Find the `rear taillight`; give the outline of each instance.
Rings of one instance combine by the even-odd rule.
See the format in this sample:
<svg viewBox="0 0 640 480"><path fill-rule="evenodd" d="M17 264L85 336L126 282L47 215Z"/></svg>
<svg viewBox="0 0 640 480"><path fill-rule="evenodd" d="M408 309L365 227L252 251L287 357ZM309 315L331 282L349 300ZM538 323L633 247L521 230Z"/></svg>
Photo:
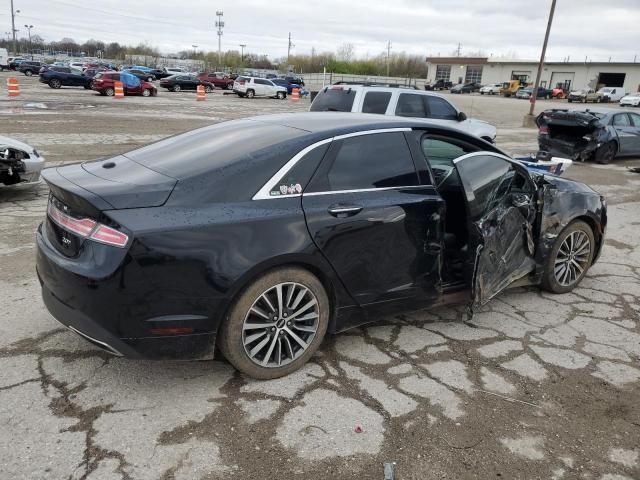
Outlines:
<svg viewBox="0 0 640 480"><path fill-rule="evenodd" d="M245 85L246 81L244 80L240 80L238 83L241 85Z"/></svg>
<svg viewBox="0 0 640 480"><path fill-rule="evenodd" d="M544 125L539 127L539 135L548 135L549 133L549 131L548 126Z"/></svg>
<svg viewBox="0 0 640 480"><path fill-rule="evenodd" d="M89 218L75 218L59 210L53 203L49 203L48 209L48 213L52 221L61 227L83 238L87 238L105 244L122 248L128 243L128 236L120 231L99 223Z"/></svg>

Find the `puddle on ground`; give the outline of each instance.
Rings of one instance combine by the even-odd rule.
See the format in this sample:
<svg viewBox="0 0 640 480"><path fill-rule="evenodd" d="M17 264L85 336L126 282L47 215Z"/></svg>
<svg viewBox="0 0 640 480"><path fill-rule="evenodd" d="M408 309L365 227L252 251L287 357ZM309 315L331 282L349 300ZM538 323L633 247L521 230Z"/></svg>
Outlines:
<svg viewBox="0 0 640 480"><path fill-rule="evenodd" d="M81 110L94 108L98 105L84 103L62 102L19 102L7 104L3 102L0 106L0 115L25 114L52 114L60 111Z"/></svg>

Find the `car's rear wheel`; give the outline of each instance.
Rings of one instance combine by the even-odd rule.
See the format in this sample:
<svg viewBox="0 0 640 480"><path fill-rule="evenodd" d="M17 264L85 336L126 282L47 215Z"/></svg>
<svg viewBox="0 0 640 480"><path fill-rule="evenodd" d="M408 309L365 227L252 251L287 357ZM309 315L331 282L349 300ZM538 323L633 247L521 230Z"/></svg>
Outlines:
<svg viewBox="0 0 640 480"><path fill-rule="evenodd" d="M206 93L210 93L214 90L213 89L212 87L207 85L204 89Z"/></svg>
<svg viewBox="0 0 640 480"><path fill-rule="evenodd" d="M542 283L543 288L554 293L566 293L572 290L580 283L590 266L595 252L595 241L593 232L590 226L583 221L577 220L572 222L558 235L547 260Z"/></svg>
<svg viewBox="0 0 640 480"><path fill-rule="evenodd" d="M149 82L151 82L155 79L152 77L147 77L146 81Z"/></svg>
<svg viewBox="0 0 640 480"><path fill-rule="evenodd" d="M328 327L330 307L328 297L322 283L311 273L295 266L271 271L253 282L244 290L232 307L224 323L220 328L218 344L221 351L228 361L238 370L253 378L260 379L273 379L289 374L304 365L317 349L321 343Z"/></svg>
<svg viewBox="0 0 640 480"><path fill-rule="evenodd" d="M602 164L608 164L614 159L617 152L617 146L615 142L611 141L603 145L596 150L595 155L595 159L597 163Z"/></svg>
<svg viewBox="0 0 640 480"><path fill-rule="evenodd" d="M34 73L30 70L25 70L24 74L26 75L24 76L32 76L32 73Z"/></svg>
<svg viewBox="0 0 640 480"><path fill-rule="evenodd" d="M61 83L60 80L56 79L51 79L49 82L49 86L54 89L58 89L61 87Z"/></svg>
<svg viewBox="0 0 640 480"><path fill-rule="evenodd" d="M113 96L115 92L113 88L109 87L104 90L104 94L109 97Z"/></svg>
<svg viewBox="0 0 640 480"><path fill-rule="evenodd" d="M173 91L176 92L180 92L181 90L181 86L179 85L174 85L173 87Z"/></svg>
<svg viewBox="0 0 640 480"><path fill-rule="evenodd" d="M152 93L150 89L145 89L142 91L142 95L143 97L147 97L151 96L151 92Z"/></svg>
<svg viewBox="0 0 640 480"><path fill-rule="evenodd" d="M255 96L255 91L250 89L246 91L246 97L249 98L254 98Z"/></svg>

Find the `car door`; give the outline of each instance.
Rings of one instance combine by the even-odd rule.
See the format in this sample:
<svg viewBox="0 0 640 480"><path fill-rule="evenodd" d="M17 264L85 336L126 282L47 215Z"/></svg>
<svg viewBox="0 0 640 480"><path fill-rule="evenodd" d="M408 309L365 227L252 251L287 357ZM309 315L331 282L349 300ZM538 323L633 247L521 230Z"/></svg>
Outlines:
<svg viewBox="0 0 640 480"><path fill-rule="evenodd" d="M636 113L627 113L631 121L630 136L631 149L629 153L637 154L640 153L640 115Z"/></svg>
<svg viewBox="0 0 640 480"><path fill-rule="evenodd" d="M514 282L536 269L535 257L534 225L536 218L536 188L526 168L496 153L490 152L473 152L454 160L454 164L460 178L467 202L469 239L468 250L469 257L467 278L471 280L471 310L483 305Z"/></svg>
<svg viewBox="0 0 640 480"><path fill-rule="evenodd" d="M442 224L444 203L427 176L419 177L404 133L406 129L391 129L384 131L361 132L335 139L302 196L302 203L310 235L317 247L331 264L354 299L361 306L375 306L378 313L383 303L392 308L396 301L402 300L405 305L426 306L440 299L441 285L440 270L442 259Z"/></svg>
<svg viewBox="0 0 640 480"><path fill-rule="evenodd" d="M619 142L619 152L623 154L629 154L636 151L637 134L638 128L632 124L629 114L625 113L618 113L613 116L612 125L616 132Z"/></svg>

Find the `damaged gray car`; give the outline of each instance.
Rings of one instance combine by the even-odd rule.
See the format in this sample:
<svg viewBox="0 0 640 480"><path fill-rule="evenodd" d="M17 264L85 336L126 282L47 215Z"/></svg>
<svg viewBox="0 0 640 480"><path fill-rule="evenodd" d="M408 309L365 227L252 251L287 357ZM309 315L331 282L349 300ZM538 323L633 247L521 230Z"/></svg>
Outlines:
<svg viewBox="0 0 640 480"><path fill-rule="evenodd" d="M617 110L605 109L591 109L577 110L553 109L544 111L537 117L539 149L543 156L553 157L557 156L583 161L592 159L601 164L607 164L619 156L640 155L640 115L636 113L621 112Z"/></svg>
<svg viewBox="0 0 640 480"><path fill-rule="evenodd" d="M15 186L33 186L37 185L41 182L40 173L44 165L45 159L38 153L36 149L22 142L8 137L0 136L0 187Z"/></svg>

